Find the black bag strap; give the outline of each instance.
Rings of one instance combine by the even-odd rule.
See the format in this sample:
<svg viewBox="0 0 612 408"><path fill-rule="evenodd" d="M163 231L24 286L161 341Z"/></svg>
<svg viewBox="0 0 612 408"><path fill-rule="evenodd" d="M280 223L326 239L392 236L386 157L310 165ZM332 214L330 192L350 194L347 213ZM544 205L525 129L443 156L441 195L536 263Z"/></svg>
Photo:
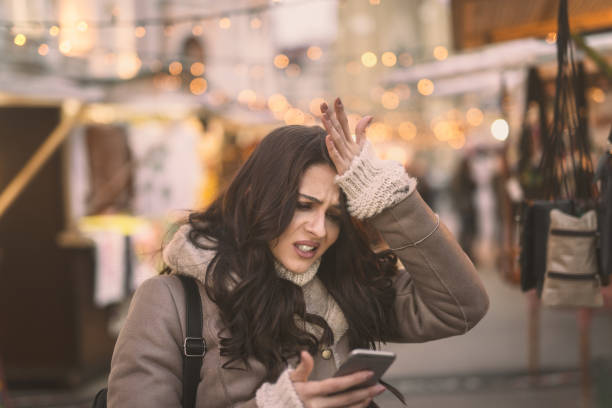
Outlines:
<svg viewBox="0 0 612 408"><path fill-rule="evenodd" d="M186 307L186 335L183 346L183 391L182 408L191 408L195 407L197 388L200 381L200 373L204 356L206 352L206 345L202 336L203 316L201 299L196 281L193 278L181 275L177 275L180 279L185 291Z"/></svg>

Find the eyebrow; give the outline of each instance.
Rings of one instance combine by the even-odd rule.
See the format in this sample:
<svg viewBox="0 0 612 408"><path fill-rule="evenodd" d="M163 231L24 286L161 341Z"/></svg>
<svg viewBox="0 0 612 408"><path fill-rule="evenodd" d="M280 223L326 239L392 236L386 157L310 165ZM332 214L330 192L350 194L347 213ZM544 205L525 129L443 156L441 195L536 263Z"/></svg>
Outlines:
<svg viewBox="0 0 612 408"><path fill-rule="evenodd" d="M312 196L306 194L300 193L298 193L298 195L315 202L319 204L322 204L322 201ZM341 204L335 204L331 206L339 210L340 210L343 208L339 205Z"/></svg>

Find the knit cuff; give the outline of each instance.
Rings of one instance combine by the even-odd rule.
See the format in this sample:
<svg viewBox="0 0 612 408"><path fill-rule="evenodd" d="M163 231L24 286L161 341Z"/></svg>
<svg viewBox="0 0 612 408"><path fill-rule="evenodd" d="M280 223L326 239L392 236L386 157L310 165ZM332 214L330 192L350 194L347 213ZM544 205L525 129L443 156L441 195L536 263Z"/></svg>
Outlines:
<svg viewBox="0 0 612 408"><path fill-rule="evenodd" d="M287 368L280 376L275 384L265 383L260 386L256 393L256 405L260 408L304 408L303 404L296 392L292 382L289 376L293 369Z"/></svg>
<svg viewBox="0 0 612 408"><path fill-rule="evenodd" d="M336 176L335 180L347 196L348 204L348 209L352 216L361 219L369 218L398 203L411 194L416 189L416 179L408 176L401 164L393 161L382 160L376 157L371 144L366 141L361 153L353 159L349 169L344 174Z"/></svg>

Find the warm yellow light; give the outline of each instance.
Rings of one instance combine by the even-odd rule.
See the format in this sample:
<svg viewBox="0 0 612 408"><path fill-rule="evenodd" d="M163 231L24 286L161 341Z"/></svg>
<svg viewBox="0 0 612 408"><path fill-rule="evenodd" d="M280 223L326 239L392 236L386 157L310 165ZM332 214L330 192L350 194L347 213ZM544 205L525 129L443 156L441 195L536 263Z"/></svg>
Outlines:
<svg viewBox="0 0 612 408"><path fill-rule="evenodd" d="M322 50L320 47L316 46L310 46L307 51L307 55L309 59L314 60L318 60L321 58L322 54Z"/></svg>
<svg viewBox="0 0 612 408"><path fill-rule="evenodd" d="M84 32L88 30L88 26L87 22L83 21L79 21L77 24L77 30L81 32Z"/></svg>
<svg viewBox="0 0 612 408"><path fill-rule="evenodd" d="M47 44L43 43L38 47L38 51L39 55L44 56L48 54L49 48Z"/></svg>
<svg viewBox="0 0 612 408"><path fill-rule="evenodd" d="M231 26L231 22L230 18L226 17L219 19L219 27L222 29L229 29Z"/></svg>
<svg viewBox="0 0 612 408"><path fill-rule="evenodd" d="M596 87L589 89L590 96L593 100L594 102L599 103L603 103L605 100L606 96L604 92L601 88Z"/></svg>
<svg viewBox="0 0 612 408"><path fill-rule="evenodd" d="M369 3L372 5L379 5L381 1L382 0L369 0Z"/></svg>
<svg viewBox="0 0 612 408"><path fill-rule="evenodd" d="M381 103L385 109L387 109L391 110L396 109L399 105L399 97L395 92L391 91L386 91L382 94L381 99Z"/></svg>
<svg viewBox="0 0 612 408"><path fill-rule="evenodd" d="M300 125L304 124L305 118L305 117L304 113L300 110L296 108L291 108L285 113L283 118L284 120L287 125Z"/></svg>
<svg viewBox="0 0 612 408"><path fill-rule="evenodd" d="M318 98L314 98L310 103L309 105L309 109L312 114L316 116L321 116L321 112L320 108L321 104L326 101L323 98L319 97Z"/></svg>
<svg viewBox="0 0 612 408"><path fill-rule="evenodd" d="M207 88L207 82L204 78L198 77L200 78L194 78L190 83L189 87L191 92L195 95L199 95L205 92Z"/></svg>
<svg viewBox="0 0 612 408"><path fill-rule="evenodd" d="M434 58L440 61L445 60L448 56L448 49L443 46L436 46L433 51Z"/></svg>
<svg viewBox="0 0 612 408"><path fill-rule="evenodd" d="M288 65L285 72L287 76L293 78L298 77L301 73L301 69L299 65L294 63Z"/></svg>
<svg viewBox="0 0 612 408"><path fill-rule="evenodd" d="M483 113L480 109L474 107L467 110L466 117L467 121L470 125L475 127L480 125L482 122L484 118L484 114Z"/></svg>
<svg viewBox="0 0 612 408"><path fill-rule="evenodd" d="M398 133L401 138L405 140L411 140L415 138L417 133L417 129L415 125L411 122L407 121L403 122L402 121L398 127Z"/></svg>
<svg viewBox="0 0 612 408"><path fill-rule="evenodd" d="M396 55L392 52L388 51L382 54L381 59L382 64L388 67L392 67L396 64L397 60L397 59Z"/></svg>
<svg viewBox="0 0 612 408"><path fill-rule="evenodd" d="M265 73L265 68L261 65L254 65L250 68L249 73L250 77L254 79L261 79L264 77Z"/></svg>
<svg viewBox="0 0 612 408"><path fill-rule="evenodd" d="M49 34L54 37L58 35L60 31L60 28L58 26L54 25L49 28Z"/></svg>
<svg viewBox="0 0 612 408"><path fill-rule="evenodd" d="M262 24L262 20L261 19L257 17L253 17L250 21L250 27L253 29L257 29L261 28Z"/></svg>
<svg viewBox="0 0 612 408"><path fill-rule="evenodd" d="M453 138L454 134L454 127L452 122L444 120L440 120L434 124L433 128L434 134L437 139L441 141L447 141Z"/></svg>
<svg viewBox="0 0 612 408"><path fill-rule="evenodd" d="M196 62L192 64L190 68L190 71L193 76L198 76L202 75L205 71L205 67L203 63L199 62Z"/></svg>
<svg viewBox="0 0 612 408"><path fill-rule="evenodd" d="M546 37L545 41L549 44L553 44L556 42L557 38L557 33L555 32L549 32Z"/></svg>
<svg viewBox="0 0 612 408"><path fill-rule="evenodd" d="M286 99L283 95L279 94L272 94L268 99L268 106L271 111L276 112L283 112L288 109L289 105L288 101Z"/></svg>
<svg viewBox="0 0 612 408"><path fill-rule="evenodd" d="M375 66L377 62L377 58L375 54L373 52L367 51L361 55L361 61L364 66L370 68Z"/></svg>
<svg viewBox="0 0 612 408"><path fill-rule="evenodd" d="M414 61L412 55L406 52L399 54L399 62L401 66L407 67L412 65Z"/></svg>
<svg viewBox="0 0 612 408"><path fill-rule="evenodd" d="M391 160L399 163L405 165L408 158L408 154L404 148L400 146L389 146L384 152L385 160Z"/></svg>
<svg viewBox="0 0 612 408"><path fill-rule="evenodd" d="M14 44L18 46L22 46L25 44L27 40L25 35L20 33L14 37Z"/></svg>
<svg viewBox="0 0 612 408"><path fill-rule="evenodd" d="M317 121L315 117L309 114L306 114L305 117L304 121L304 125L309 126L313 126L317 124Z"/></svg>
<svg viewBox="0 0 612 408"><path fill-rule="evenodd" d="M274 64L277 68L282 69L286 68L289 64L290 60L289 59L286 55L282 54L279 54L274 57Z"/></svg>
<svg viewBox="0 0 612 408"><path fill-rule="evenodd" d="M501 141L506 140L509 134L509 127L508 122L503 119L497 119L492 123L491 128L491 132L494 138Z"/></svg>
<svg viewBox="0 0 612 408"><path fill-rule="evenodd" d="M367 139L374 143L381 142L388 140L392 138L392 130L385 124L380 122L376 122L369 126L366 130L366 135Z"/></svg>
<svg viewBox="0 0 612 408"><path fill-rule="evenodd" d="M125 52L118 55L117 62L117 72L118 76L122 79L128 79L133 77L137 74L141 67L142 63L140 59L137 54L129 52Z"/></svg>
<svg viewBox="0 0 612 408"><path fill-rule="evenodd" d="M71 41L67 40L63 40L65 41L61 41L59 45L59 49L62 54L68 54L70 53L72 49L72 45Z"/></svg>
<svg viewBox="0 0 612 408"><path fill-rule="evenodd" d="M448 143L452 148L457 150L460 149L465 146L466 140L465 135L462 133L458 133L455 137L449 140Z"/></svg>
<svg viewBox="0 0 612 408"><path fill-rule="evenodd" d="M356 61L351 61L346 64L346 70L349 74L354 75L356 75L360 73L361 68L361 64L360 64Z"/></svg>
<svg viewBox="0 0 612 408"><path fill-rule="evenodd" d="M239 102L246 105L251 104L255 102L257 98L256 94L253 90L249 89L245 89L241 91L240 92L237 98Z"/></svg>
<svg viewBox="0 0 612 408"><path fill-rule="evenodd" d="M135 28L134 33L137 38L143 38L146 34L146 28L143 26L139 26Z"/></svg>
<svg viewBox="0 0 612 408"><path fill-rule="evenodd" d="M425 95L425 96L430 95L434 92L434 85L432 81L424 78L424 79L419 80L417 84L417 88L420 94Z"/></svg>
<svg viewBox="0 0 612 408"><path fill-rule="evenodd" d="M183 69L182 64L178 61L174 61L169 64L169 73L172 75L176 75L174 76L181 74Z"/></svg>
<svg viewBox="0 0 612 408"><path fill-rule="evenodd" d="M192 29L192 34L195 36L199 36L203 34L203 28L201 25L197 24L198 25L194 25Z"/></svg>

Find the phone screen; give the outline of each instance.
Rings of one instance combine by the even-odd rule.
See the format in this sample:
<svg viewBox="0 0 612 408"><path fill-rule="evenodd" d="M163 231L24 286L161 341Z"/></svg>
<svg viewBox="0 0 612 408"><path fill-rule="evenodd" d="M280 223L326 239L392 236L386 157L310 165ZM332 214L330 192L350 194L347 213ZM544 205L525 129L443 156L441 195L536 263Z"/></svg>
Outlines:
<svg viewBox="0 0 612 408"><path fill-rule="evenodd" d="M390 366L396 358L396 354L392 352L361 349L356 349L352 351L347 359L341 366L334 375L334 377L345 376L360 371L373 371L374 375L367 381L344 392L355 389L375 385Z"/></svg>

